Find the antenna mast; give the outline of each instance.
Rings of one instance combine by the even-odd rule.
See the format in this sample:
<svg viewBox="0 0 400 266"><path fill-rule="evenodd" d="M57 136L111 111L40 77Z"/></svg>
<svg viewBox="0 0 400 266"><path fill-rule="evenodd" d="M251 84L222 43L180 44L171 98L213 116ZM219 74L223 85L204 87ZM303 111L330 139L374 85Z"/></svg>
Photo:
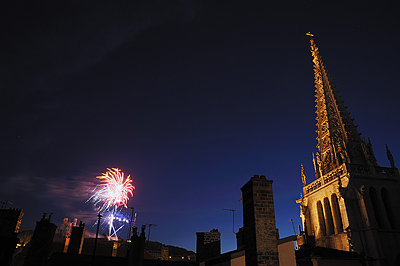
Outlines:
<svg viewBox="0 0 400 266"><path fill-rule="evenodd" d="M237 210L233 209L222 209L226 211L231 211L233 216L233 233L236 234L234 228L234 212Z"/></svg>
<svg viewBox="0 0 400 266"><path fill-rule="evenodd" d="M157 226L157 224L145 224L147 225L149 229L148 234L148 241L150 241L150 237L151 227L153 226Z"/></svg>

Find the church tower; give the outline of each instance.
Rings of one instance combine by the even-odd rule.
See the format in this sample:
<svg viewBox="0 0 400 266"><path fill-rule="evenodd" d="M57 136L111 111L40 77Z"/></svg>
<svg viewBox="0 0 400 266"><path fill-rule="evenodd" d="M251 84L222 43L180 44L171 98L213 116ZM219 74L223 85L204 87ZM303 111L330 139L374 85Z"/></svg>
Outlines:
<svg viewBox="0 0 400 266"><path fill-rule="evenodd" d="M383 167L379 166L375 157L370 140L361 138L353 121L325 68L312 34L308 33L313 61L315 82L317 124L317 152L312 154L316 180L309 182L301 165L301 176L303 183L303 192L299 200L304 234L309 239L315 239L315 245L330 248L348 251L353 251L371 258L368 265L396 265L400 258L400 176L389 148L385 146L391 167Z"/></svg>

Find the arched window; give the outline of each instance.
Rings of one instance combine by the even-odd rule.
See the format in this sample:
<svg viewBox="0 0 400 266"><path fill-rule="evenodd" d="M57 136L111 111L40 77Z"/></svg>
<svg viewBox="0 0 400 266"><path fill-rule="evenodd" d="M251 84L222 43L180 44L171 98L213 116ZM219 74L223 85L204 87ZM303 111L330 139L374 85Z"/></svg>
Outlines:
<svg viewBox="0 0 400 266"><path fill-rule="evenodd" d="M324 198L324 202L325 220L326 230L327 236L334 234L334 229L333 224L332 213L329 200L328 198Z"/></svg>
<svg viewBox="0 0 400 266"><path fill-rule="evenodd" d="M393 211L392 206L388 192L386 188L382 188L381 193L382 198L387 216L391 227L391 229L396 229L395 217Z"/></svg>
<svg viewBox="0 0 400 266"><path fill-rule="evenodd" d="M318 222L319 222L320 232L322 236L326 236L326 233L325 220L322 206L321 201L318 201L317 204Z"/></svg>
<svg viewBox="0 0 400 266"><path fill-rule="evenodd" d="M369 192L374 213L375 217L377 223L379 228L383 228L383 224L381 214L380 215L379 203L377 195L375 188L371 187L370 186Z"/></svg>
<svg viewBox="0 0 400 266"><path fill-rule="evenodd" d="M337 196L335 195L337 194L333 194L331 197L331 201L332 205L333 213L335 228L335 234L343 232L343 227L341 214Z"/></svg>

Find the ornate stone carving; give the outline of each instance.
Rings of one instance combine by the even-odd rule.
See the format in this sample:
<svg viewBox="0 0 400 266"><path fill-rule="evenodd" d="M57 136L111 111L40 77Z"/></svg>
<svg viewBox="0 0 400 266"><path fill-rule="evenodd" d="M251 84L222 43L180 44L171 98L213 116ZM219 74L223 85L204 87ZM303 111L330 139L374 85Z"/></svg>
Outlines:
<svg viewBox="0 0 400 266"><path fill-rule="evenodd" d="M352 236L350 227L346 227L348 228L344 229L345 234L346 232L347 239L349 246L349 251L354 251L354 246L352 240Z"/></svg>
<svg viewBox="0 0 400 266"><path fill-rule="evenodd" d="M365 185L364 184L360 184L362 185L359 185L359 187L355 189L357 193L357 196L359 199L365 197L363 196L367 194L367 193L365 189Z"/></svg>
<svg viewBox="0 0 400 266"><path fill-rule="evenodd" d="M311 40L311 50L314 62L317 127L317 151L313 157L313 162L315 173L317 179L307 185L307 180L302 166L303 195L295 202L300 203L301 216L305 230L316 239L316 243L322 246L352 251L361 253L365 250L374 250L382 237L390 236L389 229L377 230L371 225L370 219L374 219L369 192L371 186L375 186L378 192L383 188L393 186L394 195L398 190L400 175L394 164L394 159L387 147L387 154L391 167L381 167L377 164L370 141L361 138L353 121L343 102L331 81L323 64L317 48L313 40ZM322 210L313 207L319 203L325 202L326 198L331 204L333 222L326 219L329 215L329 205L325 204ZM326 234L320 234L319 229L323 227L320 221L324 221L330 232ZM399 249L398 245L394 248L397 255ZM398 203L397 196L394 203ZM383 258L381 253L378 258ZM332 232L332 226L336 229Z"/></svg>
<svg viewBox="0 0 400 266"><path fill-rule="evenodd" d="M330 150L328 150L323 154L323 158L322 161L325 166L328 166L330 164L331 160L331 154Z"/></svg>
<svg viewBox="0 0 400 266"><path fill-rule="evenodd" d="M306 186L307 184L307 180L306 182L307 178L303 167L303 164L301 164L301 176L303 184L303 186Z"/></svg>
<svg viewBox="0 0 400 266"><path fill-rule="evenodd" d="M325 167L321 167L322 174L325 174L335 166L339 165L344 162L359 163L366 161L368 156L371 152L367 149L368 153L364 152L362 148L361 139L353 122L342 100L336 90L324 66L318 49L311 38L311 51L314 65L317 111L318 141L319 141L318 152L323 155L322 162ZM328 154L328 150L332 149L331 145L337 150L333 153ZM372 163L375 160L371 159Z"/></svg>
<svg viewBox="0 0 400 266"><path fill-rule="evenodd" d="M300 209L301 207L301 214L304 215L307 213L308 209L308 202L307 198L303 197L302 193L300 193L300 197L297 201L296 199L296 203L301 204Z"/></svg>

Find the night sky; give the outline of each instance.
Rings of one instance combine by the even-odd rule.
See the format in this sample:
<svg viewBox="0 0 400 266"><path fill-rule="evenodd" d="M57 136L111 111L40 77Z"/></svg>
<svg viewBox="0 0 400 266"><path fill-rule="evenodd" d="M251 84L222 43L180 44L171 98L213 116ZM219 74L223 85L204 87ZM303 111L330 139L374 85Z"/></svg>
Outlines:
<svg viewBox="0 0 400 266"><path fill-rule="evenodd" d="M294 233L290 219L300 225L299 207L295 202L302 190L300 163L304 165L310 183L314 178L311 153L316 151L316 138L313 65L305 33L310 31L316 35L315 39L324 63L364 138L370 136L379 165L389 166L384 144L388 144L399 167L400 163L399 115L400 27L398 4L373 1L331 1L286 1L281 4L268 1L149 1L71 0L67 1L9 1L1 7L0 77L1 143L0 201L8 200L25 212L21 228L33 229L43 212L54 212L52 221L59 226L65 217L82 219L90 232L96 215L91 204L85 202L89 196L87 191L99 182L94 178L110 167L118 167L131 176L136 189L128 204L136 208L138 225L152 223L151 240L195 250L196 232L217 228L222 234L222 252L237 248L232 228L232 213L222 209L235 209L235 231L242 226L241 188L255 173L273 180L276 221L282 238Z"/></svg>

